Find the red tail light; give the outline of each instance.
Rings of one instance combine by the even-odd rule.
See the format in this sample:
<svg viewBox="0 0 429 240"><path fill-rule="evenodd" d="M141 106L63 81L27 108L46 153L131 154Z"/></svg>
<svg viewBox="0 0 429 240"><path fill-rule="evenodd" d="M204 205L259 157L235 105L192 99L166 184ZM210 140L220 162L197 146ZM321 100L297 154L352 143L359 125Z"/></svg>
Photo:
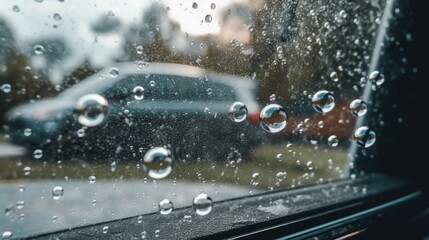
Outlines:
<svg viewBox="0 0 429 240"><path fill-rule="evenodd" d="M248 114L248 117L249 121L255 124L258 124L259 122L259 113L257 112L252 112Z"/></svg>

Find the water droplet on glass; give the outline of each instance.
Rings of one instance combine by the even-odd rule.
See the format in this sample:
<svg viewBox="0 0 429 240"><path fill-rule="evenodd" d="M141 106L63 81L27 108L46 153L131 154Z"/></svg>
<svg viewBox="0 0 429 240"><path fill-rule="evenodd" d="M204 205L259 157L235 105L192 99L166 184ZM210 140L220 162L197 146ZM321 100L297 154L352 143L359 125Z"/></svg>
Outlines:
<svg viewBox="0 0 429 240"><path fill-rule="evenodd" d="M248 111L247 107L242 103L240 102L235 102L230 106L229 111L229 118L235 122L240 122L244 121L247 117Z"/></svg>
<svg viewBox="0 0 429 240"><path fill-rule="evenodd" d="M139 46L136 47L137 54L143 54L143 47L139 45Z"/></svg>
<svg viewBox="0 0 429 240"><path fill-rule="evenodd" d="M324 122L323 121L319 121L318 123L318 127L321 128L325 127L324 126Z"/></svg>
<svg viewBox="0 0 429 240"><path fill-rule="evenodd" d="M190 215L184 215L183 222L190 222L188 223L192 222L192 216Z"/></svg>
<svg viewBox="0 0 429 240"><path fill-rule="evenodd" d="M26 128L25 130L24 128L24 136L30 136L32 134L32 130L30 128Z"/></svg>
<svg viewBox="0 0 429 240"><path fill-rule="evenodd" d="M155 237L158 238L159 236L160 230L155 230Z"/></svg>
<svg viewBox="0 0 429 240"><path fill-rule="evenodd" d="M379 86L383 84L385 80L384 75L382 74L378 71L374 71L370 73L368 79L374 83L378 86Z"/></svg>
<svg viewBox="0 0 429 240"><path fill-rule="evenodd" d="M111 165L111 172L114 172L116 169L116 162L112 162Z"/></svg>
<svg viewBox="0 0 429 240"><path fill-rule="evenodd" d="M53 15L54 20L58 21L62 20L62 18L60 14L56 13Z"/></svg>
<svg viewBox="0 0 429 240"><path fill-rule="evenodd" d="M52 191L53 199L58 201L58 200L62 198L64 194L64 191L62 187L61 186L57 186L55 187L54 187Z"/></svg>
<svg viewBox="0 0 429 240"><path fill-rule="evenodd" d="M212 199L208 195L204 193L201 193L195 197L194 198L192 202L192 205L194 210L198 215L203 216L209 214L211 211L213 206L213 202Z"/></svg>
<svg viewBox="0 0 429 240"><path fill-rule="evenodd" d="M90 184L94 184L96 181L96 177L94 176L90 176L88 179L88 180Z"/></svg>
<svg viewBox="0 0 429 240"><path fill-rule="evenodd" d="M108 226L104 226L102 229L102 233L105 234L107 234L109 229L109 227Z"/></svg>
<svg viewBox="0 0 429 240"><path fill-rule="evenodd" d="M149 83L151 87L154 87L156 84L157 83L153 80L152 79Z"/></svg>
<svg viewBox="0 0 429 240"><path fill-rule="evenodd" d="M24 192L26 188L24 187L26 186L20 185L18 188L18 189L20 193Z"/></svg>
<svg viewBox="0 0 429 240"><path fill-rule="evenodd" d="M162 147L156 147L149 150L144 156L143 162L143 166L145 170L151 178L157 179L161 179L166 177L172 172L173 160L171 152L169 150Z"/></svg>
<svg viewBox="0 0 429 240"><path fill-rule="evenodd" d="M338 73L334 71L330 74L331 81L332 79L335 83L336 82L339 80Z"/></svg>
<svg viewBox="0 0 429 240"><path fill-rule="evenodd" d="M41 45L35 45L33 48L33 50L36 55L40 55L44 54L45 50L45 48Z"/></svg>
<svg viewBox="0 0 429 240"><path fill-rule="evenodd" d="M4 84L0 86L0 88L4 93L8 93L11 92L11 85L9 84Z"/></svg>
<svg viewBox="0 0 429 240"><path fill-rule="evenodd" d="M25 167L24 168L24 175L26 176L30 175L31 171L31 167L27 166Z"/></svg>
<svg viewBox="0 0 429 240"><path fill-rule="evenodd" d="M163 200L158 203L159 211L162 215L166 215L172 212L173 210L173 204L170 200L166 199Z"/></svg>
<svg viewBox="0 0 429 240"><path fill-rule="evenodd" d="M376 139L376 135L375 132L366 126L362 126L355 130L354 134L354 138L357 142L357 143L360 147L367 148L371 146L375 143Z"/></svg>
<svg viewBox="0 0 429 240"><path fill-rule="evenodd" d="M10 231L4 231L1 236L3 240L4 239L11 239L11 238L13 235L14 234Z"/></svg>
<svg viewBox="0 0 429 240"><path fill-rule="evenodd" d="M141 239L146 239L147 234L146 231L142 231L141 234Z"/></svg>
<svg viewBox="0 0 429 240"><path fill-rule="evenodd" d="M337 147L339 142L339 141L336 135L330 135L332 136L328 137L328 145L332 147Z"/></svg>
<svg viewBox="0 0 429 240"><path fill-rule="evenodd" d="M82 128L77 131L77 136L80 137L84 137L85 133L85 129Z"/></svg>
<svg viewBox="0 0 429 240"><path fill-rule="evenodd" d="M208 23L210 23L212 20L212 16L209 14L208 13L205 17L205 21Z"/></svg>
<svg viewBox="0 0 429 240"><path fill-rule="evenodd" d="M40 149L36 149L35 151L34 149L33 156L35 159L39 159L43 157L43 151Z"/></svg>
<svg viewBox="0 0 429 240"><path fill-rule="evenodd" d="M212 94L212 88L208 88L207 90L207 94L210 95Z"/></svg>
<svg viewBox="0 0 429 240"><path fill-rule="evenodd" d="M216 4L215 3L211 3L210 6L210 8L214 10L216 8Z"/></svg>
<svg viewBox="0 0 429 240"><path fill-rule="evenodd" d="M12 9L14 12L19 12L20 10L19 6L15 5L14 5Z"/></svg>
<svg viewBox="0 0 429 240"><path fill-rule="evenodd" d="M133 92L132 90L135 99L137 100L141 100L144 99L144 88L140 86L136 86L135 88L134 86Z"/></svg>
<svg viewBox="0 0 429 240"><path fill-rule="evenodd" d="M276 175L277 180L281 181L285 179L287 174L286 172L278 172Z"/></svg>
<svg viewBox="0 0 429 240"><path fill-rule="evenodd" d="M317 92L313 95L312 100L313 107L317 112L322 113L326 113L330 111L334 108L335 104L335 100L333 94L325 90L322 90Z"/></svg>
<svg viewBox="0 0 429 240"><path fill-rule="evenodd" d="M198 8L198 4L195 2L194 3L193 1L192 8L197 9Z"/></svg>
<svg viewBox="0 0 429 240"><path fill-rule="evenodd" d="M143 216L139 216L137 219L138 224L139 223L142 223L143 221Z"/></svg>
<svg viewBox="0 0 429 240"><path fill-rule="evenodd" d="M93 127L98 125L102 123L105 119L107 112L108 103L105 98L97 94L87 94L79 99L76 105L75 110L78 115L78 119L79 123L85 126L89 127Z"/></svg>
<svg viewBox="0 0 429 240"><path fill-rule="evenodd" d="M119 70L116 68L111 68L109 74L111 78L117 78L119 74Z"/></svg>
<svg viewBox="0 0 429 240"><path fill-rule="evenodd" d="M25 202L23 201L17 201L16 206L17 209L21 209L25 206Z"/></svg>
<svg viewBox="0 0 429 240"><path fill-rule="evenodd" d="M252 174L252 179L256 179L260 177L260 173L257 172Z"/></svg>
<svg viewBox="0 0 429 240"><path fill-rule="evenodd" d="M285 128L287 124L288 116L284 108L281 106L277 104L270 104L266 106L261 110L259 118L261 127L266 131L272 133L276 133L281 131Z"/></svg>
<svg viewBox="0 0 429 240"><path fill-rule="evenodd" d="M270 101L273 102L276 100L276 95L275 94L271 94L269 98Z"/></svg>
<svg viewBox="0 0 429 240"><path fill-rule="evenodd" d="M360 99L355 99L350 103L349 108L351 112L354 116L362 116L366 114L367 110L367 106L366 102Z"/></svg>

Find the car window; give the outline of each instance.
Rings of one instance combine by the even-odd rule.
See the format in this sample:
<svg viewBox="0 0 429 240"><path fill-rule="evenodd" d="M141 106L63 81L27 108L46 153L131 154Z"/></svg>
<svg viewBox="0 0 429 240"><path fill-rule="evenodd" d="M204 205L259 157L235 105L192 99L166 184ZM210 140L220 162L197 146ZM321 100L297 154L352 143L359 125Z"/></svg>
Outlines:
<svg viewBox="0 0 429 240"><path fill-rule="evenodd" d="M383 13L387 2L383 0L346 1L310 0L303 1L291 0L159 1L98 1L40 0L29 1L3 0L0 9L0 192L0 205L5 211L0 217L0 233L23 237L134 216L141 223L144 214L158 212L168 221L168 214L177 208L193 206L194 214L183 216L183 222L192 222L192 218L209 217L211 211L216 211L216 202L235 198L322 183L359 176L353 163L357 153L368 159L373 158L377 135L376 127L384 124L379 104L371 99L371 93L386 94L384 87L390 77L387 69L378 69L376 64L384 34L378 30L390 20ZM367 113L378 114L377 121L366 121ZM272 211L263 207L255 211Z"/></svg>

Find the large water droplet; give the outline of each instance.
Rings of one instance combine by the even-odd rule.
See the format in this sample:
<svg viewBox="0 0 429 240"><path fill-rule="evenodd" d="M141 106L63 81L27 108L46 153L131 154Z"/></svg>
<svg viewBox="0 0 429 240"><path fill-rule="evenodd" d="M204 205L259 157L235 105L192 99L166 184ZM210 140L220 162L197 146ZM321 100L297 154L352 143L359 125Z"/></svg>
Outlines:
<svg viewBox="0 0 429 240"><path fill-rule="evenodd" d="M31 167L27 166L25 167L24 167L23 171L24 169L24 175L26 176L30 175L31 171Z"/></svg>
<svg viewBox="0 0 429 240"><path fill-rule="evenodd" d="M111 68L109 74L111 78L117 78L119 75L119 70L116 68Z"/></svg>
<svg viewBox="0 0 429 240"><path fill-rule="evenodd" d="M281 131L285 128L287 124L288 116L284 108L281 106L277 104L270 104L266 106L261 110L259 118L261 127L266 131L272 133L276 133Z"/></svg>
<svg viewBox="0 0 429 240"><path fill-rule="evenodd" d="M172 172L173 160L171 152L169 150L162 147L156 147L149 150L144 156L143 162L143 166L145 170L151 178L157 179L161 179L166 177Z"/></svg>
<svg viewBox="0 0 429 240"><path fill-rule="evenodd" d="M326 113L330 111L334 108L335 104L335 100L333 94L325 90L322 90L315 93L312 98L313 107L317 112L322 113Z"/></svg>
<svg viewBox="0 0 429 240"><path fill-rule="evenodd" d="M351 112L354 116L362 116L366 114L367 110L367 106L366 102L360 99L355 99L350 103L349 108Z"/></svg>
<svg viewBox="0 0 429 240"><path fill-rule="evenodd" d="M62 20L62 18L60 14L56 13L53 15L54 20L58 21Z"/></svg>
<svg viewBox="0 0 429 240"><path fill-rule="evenodd" d="M43 151L40 149L36 149L35 151L34 149L33 156L35 159L39 159L43 157Z"/></svg>
<svg viewBox="0 0 429 240"><path fill-rule="evenodd" d="M4 239L11 239L13 235L14 234L10 231L4 231L1 236L3 240Z"/></svg>
<svg viewBox="0 0 429 240"><path fill-rule="evenodd" d="M240 122L244 121L247 117L248 111L247 107L242 103L240 102L234 102L229 109L229 117L235 122Z"/></svg>
<svg viewBox="0 0 429 240"><path fill-rule="evenodd" d="M133 92L132 90L135 99L137 100L141 100L144 99L144 88L140 86L136 86L135 88L134 86Z"/></svg>
<svg viewBox="0 0 429 240"><path fill-rule="evenodd" d="M193 1L192 8L197 9L198 8L198 4L195 2L194 3Z"/></svg>
<svg viewBox="0 0 429 240"><path fill-rule="evenodd" d="M173 210L173 204L169 199L165 199L161 201L160 201L158 205L159 209L159 211L162 215L166 215L172 212Z"/></svg>
<svg viewBox="0 0 429 240"><path fill-rule="evenodd" d="M357 142L357 143L360 147L367 148L371 146L375 143L376 139L376 135L375 132L368 127L366 126L362 126L355 130L354 134L354 138Z"/></svg>
<svg viewBox="0 0 429 240"><path fill-rule="evenodd" d="M374 83L378 86L379 86L383 84L385 80L384 75L382 74L378 71L374 71L370 73L368 79Z"/></svg>
<svg viewBox="0 0 429 240"><path fill-rule="evenodd" d="M4 93L8 93L11 92L11 85L6 83L6 84L1 85L0 88Z"/></svg>
<svg viewBox="0 0 429 240"><path fill-rule="evenodd" d="M338 74L337 72L333 71L330 75L331 80L335 81L333 82L338 82L339 79Z"/></svg>
<svg viewBox="0 0 429 240"><path fill-rule="evenodd" d="M94 184L96 181L96 177L94 176L90 176L88 179L88 180L90 184Z"/></svg>
<svg viewBox="0 0 429 240"><path fill-rule="evenodd" d="M339 141L336 135L331 135L328 139L328 145L332 147L337 147L339 142Z"/></svg>
<svg viewBox="0 0 429 240"><path fill-rule="evenodd" d="M209 214L211 211L213 206L213 202L212 199L208 195L204 193L201 193L195 197L194 198L192 202L192 205L194 210L198 215L203 216Z"/></svg>
<svg viewBox="0 0 429 240"><path fill-rule="evenodd" d="M33 50L36 55L40 55L44 54L45 50L45 48L41 45L35 45L33 48Z"/></svg>
<svg viewBox="0 0 429 240"><path fill-rule="evenodd" d="M139 45L139 46L136 47L137 54L143 54L143 47Z"/></svg>
<svg viewBox="0 0 429 240"><path fill-rule="evenodd" d="M209 14L208 13L205 17L205 21L208 23L210 23L212 20L212 16Z"/></svg>
<svg viewBox="0 0 429 240"><path fill-rule="evenodd" d="M53 199L58 201L60 199L64 196L64 191L62 187L61 186L58 186L54 187L52 191Z"/></svg>
<svg viewBox="0 0 429 240"><path fill-rule="evenodd" d="M79 123L85 126L92 127L96 126L102 123L105 119L107 112L108 103L105 98L97 94L88 94L78 99L75 110L78 115L78 119Z"/></svg>

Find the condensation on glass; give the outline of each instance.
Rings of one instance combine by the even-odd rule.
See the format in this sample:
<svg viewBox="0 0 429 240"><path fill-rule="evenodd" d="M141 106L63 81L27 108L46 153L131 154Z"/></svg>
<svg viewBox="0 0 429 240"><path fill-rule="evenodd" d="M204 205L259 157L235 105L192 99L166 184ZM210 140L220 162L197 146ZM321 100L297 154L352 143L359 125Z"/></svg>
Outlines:
<svg viewBox="0 0 429 240"><path fill-rule="evenodd" d="M184 218L207 217L216 209L216 201L243 196L318 183L349 177L353 170L351 147L354 143L364 150L375 144L376 134L371 126L355 126L359 119L376 110L376 104L363 97L364 88L370 83L373 92L379 90L388 79L381 71L370 69L371 58L386 1L268 0L185 1L71 1L39 0L27 2L4 0L0 7L0 192L0 211L0 234L21 237L153 212L169 213L185 206L194 206ZM102 231L108 233L108 225Z"/></svg>

